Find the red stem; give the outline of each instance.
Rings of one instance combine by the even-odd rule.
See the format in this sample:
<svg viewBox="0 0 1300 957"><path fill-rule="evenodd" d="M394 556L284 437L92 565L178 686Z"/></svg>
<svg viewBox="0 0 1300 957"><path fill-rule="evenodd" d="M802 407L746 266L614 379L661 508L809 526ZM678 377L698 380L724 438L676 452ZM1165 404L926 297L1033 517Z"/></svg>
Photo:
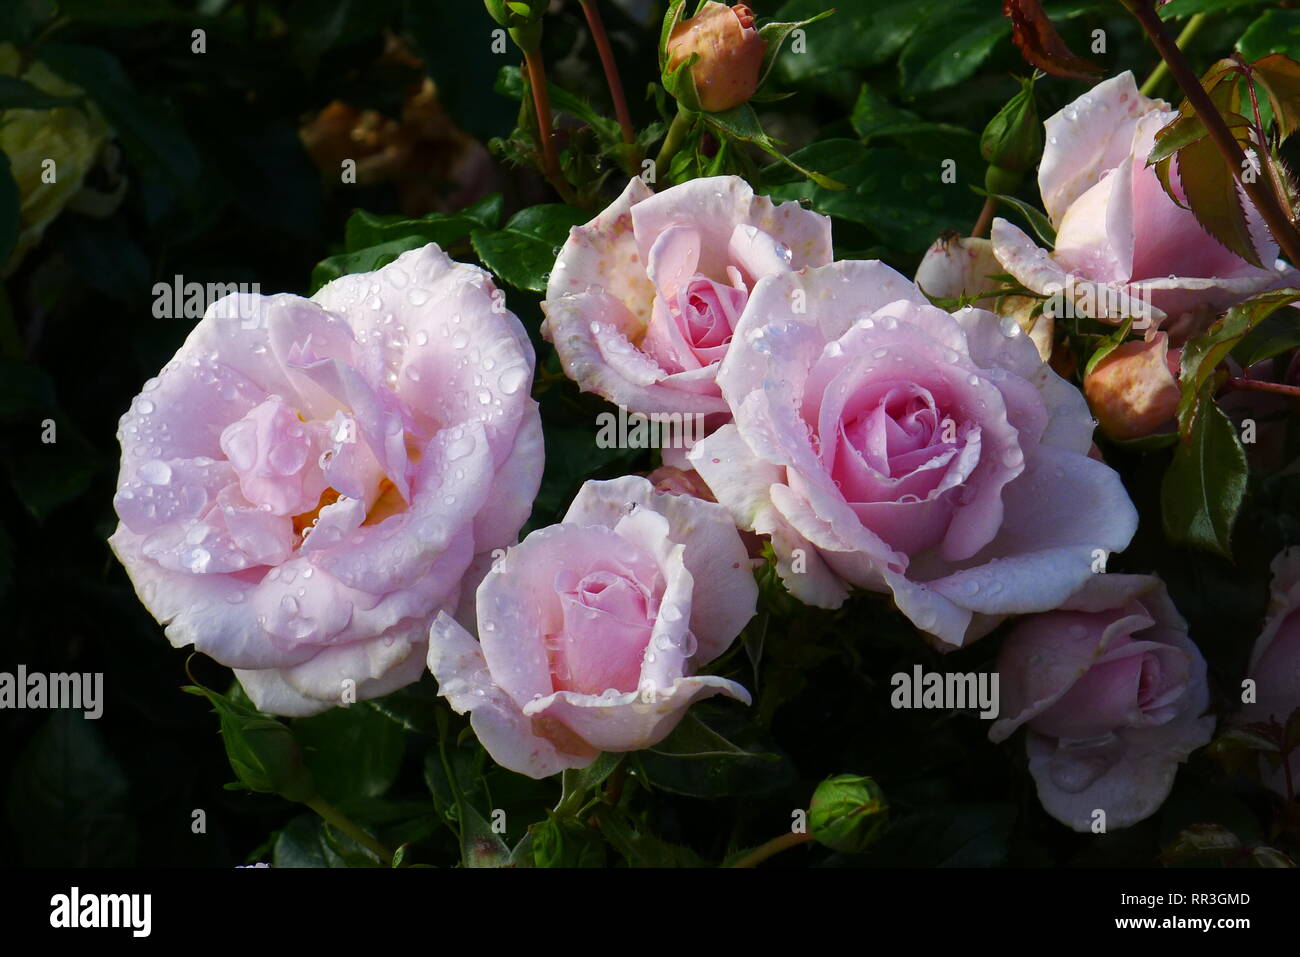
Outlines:
<svg viewBox="0 0 1300 957"><path fill-rule="evenodd" d="M566 203L572 203L573 197L561 175L553 136L551 110L546 75L539 50L524 50L524 57L537 118L539 138L541 142L543 173L548 181Z"/></svg>
<svg viewBox="0 0 1300 957"><path fill-rule="evenodd" d="M635 143L635 131L633 126L613 53L595 0L580 0L600 58L624 141L629 144Z"/></svg>
<svg viewBox="0 0 1300 957"><path fill-rule="evenodd" d="M1266 392L1300 399L1300 386L1294 386L1241 377L1229 377L1225 383L1229 389Z"/></svg>

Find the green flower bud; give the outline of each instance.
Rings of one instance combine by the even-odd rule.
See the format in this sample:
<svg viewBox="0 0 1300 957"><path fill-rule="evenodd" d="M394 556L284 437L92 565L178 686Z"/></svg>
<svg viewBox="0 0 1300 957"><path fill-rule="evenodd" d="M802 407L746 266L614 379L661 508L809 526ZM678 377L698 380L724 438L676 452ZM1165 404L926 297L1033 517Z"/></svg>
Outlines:
<svg viewBox="0 0 1300 957"><path fill-rule="evenodd" d="M1040 158L1043 147L1042 125L1039 121L1034 98L1034 78L1020 81L1021 89L998 113L987 125L981 137L980 146L982 155L991 167L990 176L986 178L986 186L992 192L1007 192L1006 183L1010 181L1010 174L1015 174L1015 181L1010 188L1018 184L1020 175L1032 170ZM989 178L999 179L999 190L988 184ZM1005 171L998 177L993 177L992 167Z"/></svg>
<svg viewBox="0 0 1300 957"><path fill-rule="evenodd" d="M300 746L288 726L228 697L201 686L188 686L184 690L207 698L219 716L221 733L231 767L243 787L258 793L274 793L292 801L304 803L317 796L313 775L305 765Z"/></svg>
<svg viewBox="0 0 1300 957"><path fill-rule="evenodd" d="M490 16L502 26L507 28L512 40L522 49L528 51L535 50L540 43L543 16L547 7L547 0L484 0L485 6Z"/></svg>
<svg viewBox="0 0 1300 957"><path fill-rule="evenodd" d="M888 818L888 806L882 791L871 777L852 775L837 775L823 781L817 788L809 809L809 826L815 840L832 849L848 853L862 853L872 844L886 826Z"/></svg>

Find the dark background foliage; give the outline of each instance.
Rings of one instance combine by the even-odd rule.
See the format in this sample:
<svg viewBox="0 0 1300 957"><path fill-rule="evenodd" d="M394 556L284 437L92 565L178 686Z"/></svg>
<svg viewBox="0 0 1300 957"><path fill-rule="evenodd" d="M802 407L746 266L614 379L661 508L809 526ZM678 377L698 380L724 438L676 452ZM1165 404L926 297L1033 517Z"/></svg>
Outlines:
<svg viewBox="0 0 1300 957"><path fill-rule="evenodd" d="M491 22L480 3L460 0L5 0L0 34L84 88L116 131L127 187L121 205L104 218L65 211L5 281L0 296L0 452L7 492L0 496L0 670L105 673L104 718L91 722L69 712L0 713L0 772L6 785L0 863L37 865L345 863L356 854L288 801L234 790L215 719L203 699L182 694L187 653L169 646L104 542L115 526L116 422L142 384L170 358L196 320L154 318L152 286L159 281L258 282L264 292L311 292L316 263L346 251L345 227L353 210L420 217L502 193L483 221L489 233L522 207L555 200L535 175L479 156L479 180L458 181L438 153L408 171L423 188L414 201L394 182L342 186L336 167L317 168L298 131L335 100L400 121L405 95L427 72L449 119L479 142L511 135L520 107L493 87L518 55L489 52ZM779 864L1153 864L1185 825L1213 822L1248 844L1273 838L1270 802L1254 782L1198 755L1160 814L1139 826L1099 838L1071 834L1039 809L1019 740L993 747L974 715L891 710L887 676L921 662L929 669L987 669L996 655L998 635L945 659L927 650L886 599L863 595L835 614L797 607L768 584L759 616L720 668L755 691L755 707L706 706L699 717L740 747L769 756L706 761L651 752L632 759L628 801L643 826L611 850L582 833L551 834L557 862L711 862L782 832L822 778L842 771L875 776L891 802L893 826L869 855L856 859L822 850L778 857ZM803 164L841 179L849 189L829 197L780 166L765 170L763 188L833 211L840 255L880 257L908 274L942 229L969 230L980 208L978 134L1027 74L996 0L840 0L836 16L809 29L807 52L782 54L777 80L796 97L761 105L765 124ZM438 726L427 679L387 700L294 723L328 796L394 843L413 842L415 859L447 864L458 856L446 819L452 774L482 812L509 807L511 841L555 803L559 787L484 768L478 745ZM1243 671L1267 598L1267 562L1281 545L1298 541L1300 487L1294 474L1256 480L1237 530L1235 563L1168 548L1159 527L1158 486L1167 456L1109 449L1145 519L1119 570L1160 571L1209 659L1217 706L1225 707ZM651 469L648 455L596 449L592 421L604 405L563 380L550 348L537 340L549 463L532 526L553 522L583 479ZM659 4L602 4L638 125L663 120L652 97ZM1146 76L1156 59L1117 2L1048 3L1073 50L1087 52L1095 29L1105 30L1104 68ZM609 113L606 92L576 1L547 17L545 51L553 81ZM1201 68L1229 49L1262 13L1242 3L1203 30L1192 55ZM536 264L510 259L509 301L535 339L539 320ZM1086 88L1076 81L1040 83L1039 115L1047 116ZM821 11L822 0L756 4L758 15L794 19ZM1279 8L1280 28L1256 29L1256 42L1297 35L1297 13ZM193 676L213 689L229 686L230 673L199 657ZM462 236L450 245L459 257L490 262L492 245ZM527 237L544 253L586 212ZM401 37L410 56L400 63L382 57L389 37ZM939 163L955 158L960 182L940 183ZM664 750L691 750L692 724ZM54 419L59 441L41 443L41 421ZM207 53L191 53L193 29L206 30ZM194 810L206 811L206 834L191 831ZM622 185L618 171L607 169L606 197ZM447 151L473 149L451 134Z"/></svg>

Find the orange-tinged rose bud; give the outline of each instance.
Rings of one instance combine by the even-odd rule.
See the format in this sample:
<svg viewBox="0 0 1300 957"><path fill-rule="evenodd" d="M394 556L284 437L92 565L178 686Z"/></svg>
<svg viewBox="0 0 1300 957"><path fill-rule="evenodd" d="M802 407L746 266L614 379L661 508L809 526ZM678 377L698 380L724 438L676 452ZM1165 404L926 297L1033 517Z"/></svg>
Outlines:
<svg viewBox="0 0 1300 957"><path fill-rule="evenodd" d="M1169 352L1167 335L1160 331L1150 340L1124 343L1103 358L1085 378L1084 391L1094 414L1106 434L1115 439L1134 439L1153 434L1173 422L1181 393L1177 379L1179 349Z"/></svg>
<svg viewBox="0 0 1300 957"><path fill-rule="evenodd" d="M708 2L696 16L678 23L671 32L667 45L669 69L673 69L694 54L700 54L691 70L701 109L707 112L718 112L730 109L749 100L756 91L766 43L754 27L754 14L744 3L729 7L723 3Z"/></svg>

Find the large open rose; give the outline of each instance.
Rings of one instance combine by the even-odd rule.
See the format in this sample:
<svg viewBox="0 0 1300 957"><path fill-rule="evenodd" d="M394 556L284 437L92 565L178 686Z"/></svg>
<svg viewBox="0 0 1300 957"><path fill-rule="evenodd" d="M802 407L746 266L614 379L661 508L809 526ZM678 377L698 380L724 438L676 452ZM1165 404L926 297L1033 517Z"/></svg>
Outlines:
<svg viewBox="0 0 1300 957"><path fill-rule="evenodd" d="M486 272L452 261L432 243L373 273L342 277L309 299L288 295L231 295L212 305L171 362L144 389L121 420L122 465L115 505L121 522L110 541L145 604L175 646L190 645L233 668L257 707L289 716L320 711L342 700L380 695L417 679L422 671L429 625L438 610L455 607L470 562L516 540L540 482L543 460L540 415L530 395L534 354L519 320L504 309Z"/></svg>
<svg viewBox="0 0 1300 957"><path fill-rule="evenodd" d="M542 333L554 344L566 372L583 390L595 392L635 413L724 413L728 410L715 382L718 365L727 351L751 288L762 276L831 262L830 220L790 202L776 206L736 176L696 179L655 194L639 179L632 179L620 197L587 225L575 228L558 257L548 285Z"/></svg>
<svg viewBox="0 0 1300 957"><path fill-rule="evenodd" d="M1264 268L1256 267L1223 246L1200 226L1192 212L1174 203L1162 188L1154 168L1145 165L1157 132L1178 114L1164 102L1140 94L1130 71L1102 82L1046 121L1047 141L1039 171L1039 184L1044 206L1057 231L1055 249L1050 255L1014 225L1000 218L993 222L992 238L997 257L1014 277L1033 291L1050 295L1070 288L1078 302L1095 304L1088 314L1117 323L1149 299L1152 320L1174 319L1203 307L1216 312L1267 288L1289 284L1295 273L1277 259L1278 247L1245 193L1238 193L1247 215L1253 246ZM1169 181L1186 205L1175 162ZM1096 303L1121 303L1121 308L1106 317Z"/></svg>
<svg viewBox="0 0 1300 957"><path fill-rule="evenodd" d="M1002 646L999 663L1002 718L990 728L990 739L1001 742L1023 725L1028 728L1029 769L1036 782L1040 800L1050 815L1079 831L1089 831L1104 811L1106 828L1126 827L1151 815L1170 793L1178 765L1194 749L1208 743L1214 729L1214 717L1204 715L1209 698L1205 663L1160 580L1150 576L1103 574L1094 576L1056 612L1032 616L1018 623Z"/></svg>
<svg viewBox="0 0 1300 957"><path fill-rule="evenodd" d="M651 746L667 735L694 701L720 693L749 703L749 694L732 680L694 673L724 652L753 614L758 593L745 549L724 507L689 496L657 492L645 478L631 477L584 484L561 524L535 531L496 562L476 592L478 642L449 616L440 614L430 633L428 664L443 694L457 712L469 712L474 730L497 764L537 778L590 764L601 751L630 751Z"/></svg>
<svg viewBox="0 0 1300 957"><path fill-rule="evenodd" d="M917 626L951 648L986 633L1004 615L1053 609L1086 579L1100 556L1128 545L1138 518L1115 472L1087 456L1094 426L1082 395L1048 368L1015 322L971 307L951 315L930 305L913 284L880 262L842 261L829 266L768 277L755 287L718 380L736 419L696 445L687 457L742 528L771 536L780 574L793 594L809 604L837 608L853 586L892 593L899 607Z"/></svg>

